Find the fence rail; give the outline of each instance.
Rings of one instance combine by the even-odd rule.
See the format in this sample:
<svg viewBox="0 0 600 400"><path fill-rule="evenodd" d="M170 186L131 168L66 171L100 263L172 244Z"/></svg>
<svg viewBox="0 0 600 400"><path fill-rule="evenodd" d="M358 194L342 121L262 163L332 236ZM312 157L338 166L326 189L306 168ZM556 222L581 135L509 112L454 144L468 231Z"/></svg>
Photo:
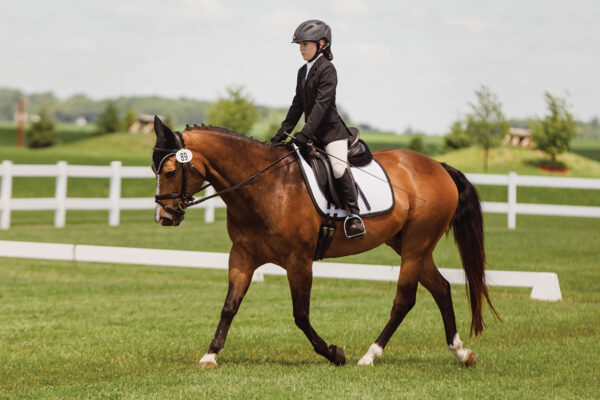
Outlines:
<svg viewBox="0 0 600 400"><path fill-rule="evenodd" d="M121 193L122 179L133 178L147 178L154 179L154 175L148 167L122 166L122 162L114 161L108 166L68 165L64 160L52 165L28 165L14 164L10 161L3 161L0 165L0 176L2 180L0 196L0 229L10 229L11 211L40 210L51 210L55 211L54 226L63 227L66 221L66 210L109 210L109 225L115 226L120 224L120 210L143 210L156 208L153 197L135 198L122 198ZM600 207L517 203L517 186L600 190L600 179L528 176L520 176L513 172L506 175L482 174L465 174L473 184L508 186L508 202L482 202L484 212L508 214L508 229L516 229L516 214L600 218ZM14 177L45 177L56 178L55 196L51 198L12 198L12 183ZM108 178L110 182L109 194L108 198L67 198L68 178ZM214 222L214 211L216 207L226 207L222 200L215 198L202 203L197 207L205 209L205 222ZM213 188L208 188L206 195L214 194Z"/></svg>
<svg viewBox="0 0 600 400"><path fill-rule="evenodd" d="M228 269L229 254L224 253L204 252L101 246L28 242L0 241L0 257L61 260L77 262L97 262L127 264L141 264L178 267ZM518 287L528 287L532 289L530 297L537 300L556 301L562 300L558 277L556 273L542 272L502 271L486 270L485 277L487 285ZM319 278L355 279L397 282L401 267L395 266L315 262L313 266L313 276ZM275 264L265 264L255 271L253 280L264 281L264 275L286 275L286 271ZM453 269L439 268L440 273L452 284L466 284L465 272L461 269Z"/></svg>
<svg viewBox="0 0 600 400"><path fill-rule="evenodd" d="M54 165L26 165L14 164L10 161L3 161L0 165L0 176L2 180L0 196L0 229L10 229L11 211L42 210L53 210L55 214L54 227L64 227L66 220L66 210L109 210L109 225L116 226L120 224L120 210L149 210L155 208L154 198L150 197L137 198L121 197L122 179L133 178L144 178L155 179L154 175L149 167L122 166L121 161L114 161L108 166L67 165L63 160ZM49 198L12 198L12 182L14 177L45 177L56 178L55 197ZM109 198L67 198L67 184L68 178L109 178ZM214 207L226 207L221 199L211 199L197 207L205 209L205 222L214 222ZM213 188L207 188L206 195L214 194Z"/></svg>

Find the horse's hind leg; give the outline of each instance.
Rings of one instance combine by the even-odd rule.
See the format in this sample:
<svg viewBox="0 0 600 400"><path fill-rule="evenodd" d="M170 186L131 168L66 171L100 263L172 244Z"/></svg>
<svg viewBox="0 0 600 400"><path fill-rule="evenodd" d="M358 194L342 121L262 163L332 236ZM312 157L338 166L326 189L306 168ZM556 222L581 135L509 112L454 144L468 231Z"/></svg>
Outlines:
<svg viewBox="0 0 600 400"><path fill-rule="evenodd" d="M448 348L458 359L464 366L470 366L476 364L476 355L469 349L463 349L461 340L457 332L451 294L450 284L441 274L435 264L431 256L425 263L420 279L421 284L431 293L441 312L445 330Z"/></svg>
<svg viewBox="0 0 600 400"><path fill-rule="evenodd" d="M401 271L398 279L397 290L390 317L385 327L377 339L370 347L367 353L358 361L358 365L373 365L373 361L377 358L381 357L383 350L398 327L404 318L414 305L416 300L416 291L420 273L423 263L422 257L413 255L406 255L402 260ZM396 252L400 253L400 237L398 236L388 243Z"/></svg>
<svg viewBox="0 0 600 400"><path fill-rule="evenodd" d="M295 323L303 332L312 344L315 351L326 358L335 365L344 365L346 361L344 353L342 349L334 345L327 346L326 342L317 334L310 323L309 315L310 305L310 298L312 283L312 261L299 263L297 265L288 265L288 271L287 275L292 297L293 307L293 314Z"/></svg>
<svg viewBox="0 0 600 400"><path fill-rule="evenodd" d="M229 262L229 287L225 302L221 312L221 317L216 332L207 352L199 362L199 365L206 367L217 366L216 358L223 350L226 338L233 319L238 310L250 284L253 273L260 263L255 261L244 251L240 248L234 245L230 253Z"/></svg>

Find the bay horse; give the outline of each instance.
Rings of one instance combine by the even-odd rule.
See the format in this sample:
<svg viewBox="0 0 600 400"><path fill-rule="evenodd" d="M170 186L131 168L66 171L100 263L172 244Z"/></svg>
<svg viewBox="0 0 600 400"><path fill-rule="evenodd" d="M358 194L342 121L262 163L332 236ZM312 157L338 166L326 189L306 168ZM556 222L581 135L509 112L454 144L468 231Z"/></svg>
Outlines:
<svg viewBox="0 0 600 400"><path fill-rule="evenodd" d="M311 325L309 317L313 259L322 218L317 212L305 185L299 164L286 145L273 146L222 128L201 125L187 128L183 133L174 132L155 117L156 144L153 155L153 169L157 177L156 222L164 226L177 226L183 221L186 207L192 204L192 195L201 190L206 180L216 189L227 206L227 229L232 242L228 271L229 287L216 332L206 353L198 363L202 366L217 366L216 357L222 352L229 329L251 282L254 271L263 264L273 263L286 269L292 299L295 324L303 331L316 352L337 366L345 364L346 358L342 349L334 344L328 346ZM472 319L471 333L480 334L485 326L482 315L483 297L499 319L489 297L484 275L485 257L481 207L477 192L460 171L417 152L396 149L375 152L374 157L387 172L394 191L394 207L390 213L365 219L366 237L360 240L347 240L340 222L325 258L339 257L364 252L386 243L401 256L401 268L397 283L397 291L388 321L379 336L359 361L358 365L371 365L378 358L403 319L415 303L418 282L422 284L432 295L441 311L448 348L464 366L476 364L476 356L471 350L463 347L456 326L450 287L435 265L432 254L437 242L452 227L467 280Z"/></svg>

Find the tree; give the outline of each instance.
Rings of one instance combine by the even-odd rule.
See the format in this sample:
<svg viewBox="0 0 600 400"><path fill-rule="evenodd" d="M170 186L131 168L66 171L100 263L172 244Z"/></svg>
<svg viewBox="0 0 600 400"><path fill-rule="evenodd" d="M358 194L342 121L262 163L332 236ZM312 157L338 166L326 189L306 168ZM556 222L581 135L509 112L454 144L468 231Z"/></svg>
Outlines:
<svg viewBox="0 0 600 400"><path fill-rule="evenodd" d="M137 122L137 116L135 112L132 108L129 108L126 113L125 116L123 123L125 130L129 131L130 127L136 122Z"/></svg>
<svg viewBox="0 0 600 400"><path fill-rule="evenodd" d="M243 94L243 87L227 87L227 97L221 98L208 109L209 124L225 128L242 133L247 133L258 119L258 112L255 106L249 97Z"/></svg>
<svg viewBox="0 0 600 400"><path fill-rule="evenodd" d="M454 150L469 147L473 144L473 139L467 133L464 127L464 123L460 120L456 120L452 125L448 134L444 136L444 150Z"/></svg>
<svg viewBox="0 0 600 400"><path fill-rule="evenodd" d="M409 142L408 147L411 150L422 153L425 153L425 148L423 139L422 135L414 135Z"/></svg>
<svg viewBox="0 0 600 400"><path fill-rule="evenodd" d="M118 112L117 108L115 106L114 102L108 101L104 110L97 121L98 129L98 133L111 133L116 132L120 129L120 124Z"/></svg>
<svg viewBox="0 0 600 400"><path fill-rule="evenodd" d="M545 96L549 114L543 119L536 120L532 125L532 139L539 149L549 155L551 160L551 168L556 168L556 161L557 155L569 149L569 145L576 132L577 126L568 109L569 108L566 100L561 98L552 96L549 92L545 92Z"/></svg>
<svg viewBox="0 0 600 400"><path fill-rule="evenodd" d="M478 103L476 104L470 103L473 112L467 116L467 120L466 133L470 136L485 149L484 162L484 171L487 172L488 168L489 152L491 148L499 144L499 138L503 137L509 131L509 125L502 112L501 105L496 95L491 92L488 87L482 85L480 89L475 91Z"/></svg>
<svg viewBox="0 0 600 400"><path fill-rule="evenodd" d="M55 144L56 133L54 127L54 123L45 106L41 106L38 111L39 120L33 123L31 130L27 132L27 146L31 148L39 148L51 146Z"/></svg>
<svg viewBox="0 0 600 400"><path fill-rule="evenodd" d="M165 116L163 121L164 125L165 125L172 128L174 126L173 121L172 115L169 113L168 112Z"/></svg>

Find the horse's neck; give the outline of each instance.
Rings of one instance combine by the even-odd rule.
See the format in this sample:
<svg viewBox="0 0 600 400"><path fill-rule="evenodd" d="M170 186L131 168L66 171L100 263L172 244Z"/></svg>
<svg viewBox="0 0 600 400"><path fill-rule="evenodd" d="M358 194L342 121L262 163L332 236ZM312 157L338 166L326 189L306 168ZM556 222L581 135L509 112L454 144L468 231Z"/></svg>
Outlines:
<svg viewBox="0 0 600 400"><path fill-rule="evenodd" d="M188 136L192 147L185 146L191 149L197 148L205 160L209 180L216 190L220 191L244 181L269 164L275 156L269 147L229 133L207 130Z"/></svg>

